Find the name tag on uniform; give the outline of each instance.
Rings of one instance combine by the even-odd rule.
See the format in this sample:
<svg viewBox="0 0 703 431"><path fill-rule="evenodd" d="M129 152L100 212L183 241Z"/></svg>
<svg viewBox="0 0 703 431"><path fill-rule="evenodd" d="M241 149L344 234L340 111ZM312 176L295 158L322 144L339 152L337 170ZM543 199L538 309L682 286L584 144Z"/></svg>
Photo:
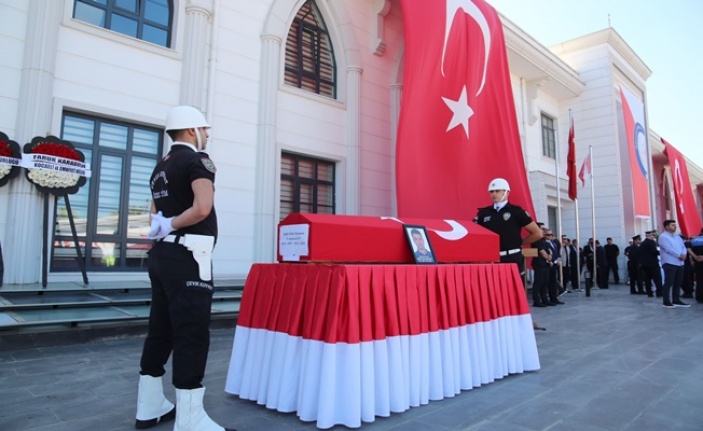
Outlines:
<svg viewBox="0 0 703 431"><path fill-rule="evenodd" d="M491 220L491 216L489 215L487 216L485 216L483 220L484 224L486 222L489 222Z"/></svg>

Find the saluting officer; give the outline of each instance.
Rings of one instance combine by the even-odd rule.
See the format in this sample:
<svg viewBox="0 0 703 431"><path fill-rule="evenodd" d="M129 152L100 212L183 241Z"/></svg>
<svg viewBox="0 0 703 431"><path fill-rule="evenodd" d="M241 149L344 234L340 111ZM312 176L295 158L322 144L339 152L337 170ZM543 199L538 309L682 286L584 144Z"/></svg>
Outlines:
<svg viewBox="0 0 703 431"><path fill-rule="evenodd" d="M142 354L135 428L148 428L162 421L176 419L174 431L221 431L226 430L210 419L203 407L204 388L201 383L204 376L209 348L209 329L213 286L210 255L217 237L217 221L214 205L214 184L216 168L206 152L209 125L200 111L190 106L178 106L170 110L167 116L165 130L173 142L168 153L156 166L150 179L152 198L152 222L148 237L156 240L149 254L148 266L152 289L152 298L148 332ZM176 391L176 407L164 397L162 379L165 372L164 365L172 353L172 381Z"/></svg>
<svg viewBox="0 0 703 431"><path fill-rule="evenodd" d="M502 178L496 178L489 183L488 190L493 204L487 207L479 208L477 215L473 221L499 235L500 249L500 263L513 263L518 266L521 280L525 283L525 261L522 251L522 246L533 243L543 237L542 231L526 210L519 206L508 203L508 197L510 190L509 182ZM529 235L523 239L521 233L523 228L527 230ZM533 329L543 329L538 325L533 321Z"/></svg>
<svg viewBox="0 0 703 431"><path fill-rule="evenodd" d="M521 246L530 244L542 238L543 234L541 230L531 217L528 212L519 206L507 202L510 191L509 183L504 178L496 178L489 183L488 190L493 204L479 209L474 222L494 232L499 235L500 249L500 263L514 263L518 265L520 274L524 283L525 264ZM526 229L529 235L522 239L522 229Z"/></svg>

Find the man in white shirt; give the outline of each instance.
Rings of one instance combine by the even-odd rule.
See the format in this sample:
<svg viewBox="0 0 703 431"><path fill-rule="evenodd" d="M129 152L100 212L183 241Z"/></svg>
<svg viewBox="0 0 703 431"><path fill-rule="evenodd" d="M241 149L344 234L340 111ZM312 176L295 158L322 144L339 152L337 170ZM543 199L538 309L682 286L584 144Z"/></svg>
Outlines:
<svg viewBox="0 0 703 431"><path fill-rule="evenodd" d="M675 220L665 220L663 224L665 232L660 235L659 242L661 261L664 272L663 295L663 308L691 307L683 302L679 299L680 290L683 279L683 267L687 254L687 250L681 237L676 234L677 225Z"/></svg>

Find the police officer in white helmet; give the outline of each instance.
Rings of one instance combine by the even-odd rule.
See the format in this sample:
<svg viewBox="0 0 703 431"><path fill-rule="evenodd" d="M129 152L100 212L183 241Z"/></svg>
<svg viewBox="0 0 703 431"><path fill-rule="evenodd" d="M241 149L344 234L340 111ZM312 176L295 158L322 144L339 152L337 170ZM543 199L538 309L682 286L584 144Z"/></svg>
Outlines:
<svg viewBox="0 0 703 431"><path fill-rule="evenodd" d="M171 109L167 115L165 131L173 141L168 153L156 166L150 179L152 198L152 222L147 237L155 240L149 255L148 267L152 288L152 298L148 332L142 353L135 428L142 429L152 427L160 422L175 419L174 431L226 431L207 415L203 406L204 388L201 383L204 376L209 347L209 328L213 289L210 255L217 237L217 219L214 207L214 194L215 166L206 153L209 125L200 111L190 106L179 106ZM165 373L164 365L172 354L172 381L176 391L176 407L163 394L162 377Z"/></svg>
<svg viewBox="0 0 703 431"><path fill-rule="evenodd" d="M503 178L495 178L488 184L488 191L493 204L479 209L474 222L498 234L500 245L500 263L514 263L518 265L520 274L524 283L525 261L522 251L522 246L531 244L543 237L542 232L526 210L517 205L509 204L510 184ZM522 229L526 229L529 235L522 239Z"/></svg>

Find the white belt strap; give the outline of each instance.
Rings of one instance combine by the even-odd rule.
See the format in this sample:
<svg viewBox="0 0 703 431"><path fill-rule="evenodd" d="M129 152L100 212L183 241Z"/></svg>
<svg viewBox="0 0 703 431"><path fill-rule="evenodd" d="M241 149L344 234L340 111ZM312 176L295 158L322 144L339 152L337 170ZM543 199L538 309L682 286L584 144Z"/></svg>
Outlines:
<svg viewBox="0 0 703 431"><path fill-rule="evenodd" d="M210 236L191 234L186 234L182 236L172 235L168 235L159 241L182 245L192 252L194 258L198 265L200 278L204 281L208 281L212 279L211 270L211 254L214 247L214 237Z"/></svg>
<svg viewBox="0 0 703 431"><path fill-rule="evenodd" d="M522 250L519 248L515 248L517 249L513 249L505 251L500 251L499 255L501 256L505 256L514 254L519 252Z"/></svg>

